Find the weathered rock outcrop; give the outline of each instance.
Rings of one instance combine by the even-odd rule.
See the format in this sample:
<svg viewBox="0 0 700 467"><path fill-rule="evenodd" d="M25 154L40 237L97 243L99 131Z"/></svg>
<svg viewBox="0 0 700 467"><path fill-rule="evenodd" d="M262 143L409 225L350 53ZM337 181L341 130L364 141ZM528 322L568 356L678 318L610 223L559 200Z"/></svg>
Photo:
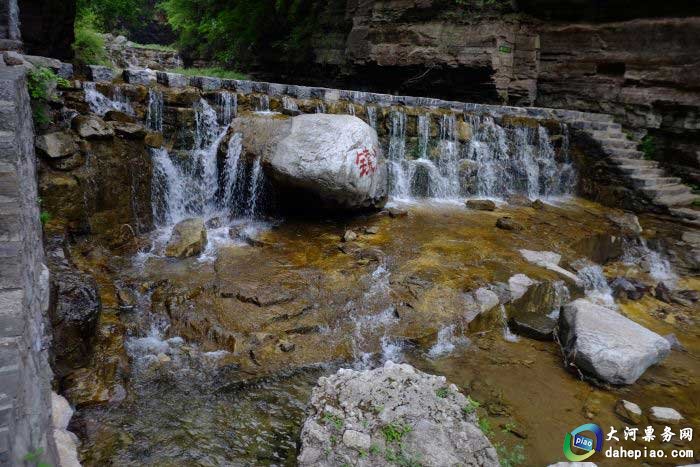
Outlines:
<svg viewBox="0 0 700 467"><path fill-rule="evenodd" d="M664 338L610 309L596 305L584 299L579 299L563 307L559 322L559 339L567 362L574 365L585 374L606 383L617 385L632 384L652 365L660 363L670 352L670 344Z"/></svg>
<svg viewBox="0 0 700 467"><path fill-rule="evenodd" d="M312 414L305 422L302 431L299 464L303 466L333 466L347 463L371 466L387 465L387 459L419 461L421 465L430 466L462 465L489 466L499 465L495 449L477 426L475 414L463 410L469 403L454 385L448 385L444 378L423 373L406 364L395 364L390 361L382 368L364 371L342 369L333 376L320 378L311 398Z"/></svg>
<svg viewBox="0 0 700 467"><path fill-rule="evenodd" d="M51 294L49 314L53 330L52 361L54 370L59 378L65 376L69 371L86 365L90 359L93 341L101 307L98 295L96 281L89 275L78 270L66 256L61 236L49 239L46 248L51 274Z"/></svg>

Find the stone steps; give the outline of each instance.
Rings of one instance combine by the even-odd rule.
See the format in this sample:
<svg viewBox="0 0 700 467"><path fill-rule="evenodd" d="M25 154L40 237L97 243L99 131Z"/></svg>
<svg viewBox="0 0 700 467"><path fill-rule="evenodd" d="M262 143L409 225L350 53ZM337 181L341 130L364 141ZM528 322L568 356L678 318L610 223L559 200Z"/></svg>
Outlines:
<svg viewBox="0 0 700 467"><path fill-rule="evenodd" d="M688 186L681 184L678 183L674 184L659 185L650 187L641 188L642 191L646 193L653 198L656 198L666 196L674 196L686 194L692 194L691 190Z"/></svg>
<svg viewBox="0 0 700 467"><path fill-rule="evenodd" d="M655 204L665 206L670 208L680 206L689 206L696 202L700 202L700 196L690 192L685 194L675 195L660 196L654 199Z"/></svg>
<svg viewBox="0 0 700 467"><path fill-rule="evenodd" d="M665 185L676 184L681 184L681 179L677 177L652 177L632 175L630 177L635 183L635 185L641 188L648 188L657 187Z"/></svg>
<svg viewBox="0 0 700 467"><path fill-rule="evenodd" d="M618 167L621 171L629 176L634 175L640 176L644 176L648 178L655 177L661 177L665 176L664 170L656 167L650 167L634 165L623 165Z"/></svg>
<svg viewBox="0 0 700 467"><path fill-rule="evenodd" d="M700 210L690 209L692 208L679 207L681 208L675 207L677 208L671 208L670 211L673 215L682 219L686 222L700 227Z"/></svg>
<svg viewBox="0 0 700 467"><path fill-rule="evenodd" d="M601 139L597 140L606 148L631 150L636 150L637 144L633 141L625 139L618 139L608 138L606 139Z"/></svg>
<svg viewBox="0 0 700 467"><path fill-rule="evenodd" d="M629 158L614 155L610 157L616 164L621 165L629 166L650 167L658 167L658 162L656 161L643 159Z"/></svg>

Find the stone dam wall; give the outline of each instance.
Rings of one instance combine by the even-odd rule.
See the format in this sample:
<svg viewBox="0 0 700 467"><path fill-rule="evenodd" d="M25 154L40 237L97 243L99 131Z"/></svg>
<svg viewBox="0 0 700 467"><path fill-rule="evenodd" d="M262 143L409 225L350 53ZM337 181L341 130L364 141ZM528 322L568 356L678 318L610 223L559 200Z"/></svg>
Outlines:
<svg viewBox="0 0 700 467"><path fill-rule="evenodd" d="M26 454L42 452L41 459L55 465L55 448L51 435L51 387L52 373L48 363L49 327L46 317L49 303L49 272L45 264L36 180L36 163L31 111L23 70L0 68L0 264L0 382L0 465L21 465Z"/></svg>

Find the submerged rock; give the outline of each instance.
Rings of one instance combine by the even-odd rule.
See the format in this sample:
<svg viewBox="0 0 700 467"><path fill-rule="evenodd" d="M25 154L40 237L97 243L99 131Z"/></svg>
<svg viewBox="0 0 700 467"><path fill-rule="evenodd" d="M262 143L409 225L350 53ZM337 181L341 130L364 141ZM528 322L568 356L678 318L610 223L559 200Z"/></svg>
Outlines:
<svg viewBox="0 0 700 467"><path fill-rule="evenodd" d="M389 361L380 369L361 371L342 369L332 376L320 378L311 398L311 415L304 424L301 435L301 451L298 461L301 466L329 466L344 465L385 466L389 458L401 458L428 466L462 465L485 466L498 466L499 462L495 449L477 426L476 414L463 411L468 404L467 398L442 377L423 373L406 364L395 364Z"/></svg>
<svg viewBox="0 0 700 467"><path fill-rule="evenodd" d="M467 207L474 210L493 211L496 209L496 205L493 201L489 200L467 200L466 205Z"/></svg>
<svg viewBox="0 0 700 467"><path fill-rule="evenodd" d="M618 400L615 406L615 413L625 421L637 424L641 422L642 415L642 411L640 407L636 404L632 402L624 400Z"/></svg>
<svg viewBox="0 0 700 467"><path fill-rule="evenodd" d="M202 218L190 218L182 221L175 225L171 236L166 247L165 254L170 257L184 258L201 253L206 245L207 237L205 226Z"/></svg>
<svg viewBox="0 0 700 467"><path fill-rule="evenodd" d="M559 320L559 340L566 360L569 364L573 364L584 373L606 383L617 385L632 384L652 365L660 363L670 352L670 344L662 337L614 311L592 303L584 299L578 299L564 307Z"/></svg>
<svg viewBox="0 0 700 467"><path fill-rule="evenodd" d="M511 218L507 216L498 219L496 223L497 227L504 230L515 231L521 231L524 227Z"/></svg>
<svg viewBox="0 0 700 467"><path fill-rule="evenodd" d="M615 297L620 298L624 296L630 300L640 300L649 289L649 287L634 279L629 279L622 277L617 277L610 283L610 287L613 291Z"/></svg>
<svg viewBox="0 0 700 467"><path fill-rule="evenodd" d="M650 421L662 424L668 424L675 425L680 423L684 418L678 411L672 408L664 407L655 407L657 406L649 408L649 417Z"/></svg>

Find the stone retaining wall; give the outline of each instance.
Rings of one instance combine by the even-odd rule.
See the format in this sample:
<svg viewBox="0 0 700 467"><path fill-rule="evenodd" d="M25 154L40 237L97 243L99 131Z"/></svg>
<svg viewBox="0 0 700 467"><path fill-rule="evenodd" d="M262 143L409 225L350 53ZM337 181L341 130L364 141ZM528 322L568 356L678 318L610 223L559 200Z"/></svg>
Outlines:
<svg viewBox="0 0 700 467"><path fill-rule="evenodd" d="M37 191L33 128L24 70L0 68L0 265L0 372L0 465L23 465L22 460L27 454L42 452L41 460L57 466L54 443L51 435L51 370L48 363L48 327L46 317L49 301L49 272L45 265Z"/></svg>

